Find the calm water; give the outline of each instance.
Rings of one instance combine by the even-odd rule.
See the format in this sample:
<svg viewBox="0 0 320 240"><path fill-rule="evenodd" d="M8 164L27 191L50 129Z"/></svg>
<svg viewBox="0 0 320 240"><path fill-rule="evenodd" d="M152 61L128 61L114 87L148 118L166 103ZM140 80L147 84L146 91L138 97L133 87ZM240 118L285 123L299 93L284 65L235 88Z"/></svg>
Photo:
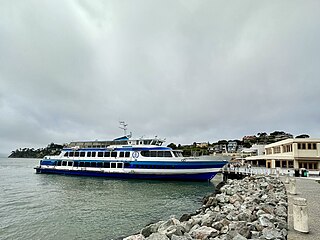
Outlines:
<svg viewBox="0 0 320 240"><path fill-rule="evenodd" d="M56 175L35 174L33 167L38 163L39 159L14 159L0 158L0 239L111 239L135 233L147 224L151 222L167 218L172 215L179 217L184 213L191 213L201 206L201 200L203 196L213 191L214 186L209 183L179 182L172 182L137 180L116 180L100 178L80 177Z"/></svg>

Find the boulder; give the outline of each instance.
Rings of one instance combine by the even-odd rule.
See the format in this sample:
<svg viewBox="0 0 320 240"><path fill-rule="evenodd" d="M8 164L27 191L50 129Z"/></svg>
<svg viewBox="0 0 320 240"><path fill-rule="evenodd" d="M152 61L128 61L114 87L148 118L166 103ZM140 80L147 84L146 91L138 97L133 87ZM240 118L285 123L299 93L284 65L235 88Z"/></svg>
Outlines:
<svg viewBox="0 0 320 240"><path fill-rule="evenodd" d="M162 234L158 232L156 233L152 233L148 238L147 236L146 240L171 240L164 234Z"/></svg>
<svg viewBox="0 0 320 240"><path fill-rule="evenodd" d="M217 236L219 233L219 231L211 227L203 226L195 230L190 233L193 238L195 239L204 240L208 240L210 238Z"/></svg>

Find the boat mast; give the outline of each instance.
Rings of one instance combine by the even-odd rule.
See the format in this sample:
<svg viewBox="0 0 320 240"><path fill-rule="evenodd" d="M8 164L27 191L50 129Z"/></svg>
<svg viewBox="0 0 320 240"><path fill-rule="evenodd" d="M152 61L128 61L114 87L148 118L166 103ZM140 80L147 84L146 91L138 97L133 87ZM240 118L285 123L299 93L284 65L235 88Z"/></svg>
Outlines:
<svg viewBox="0 0 320 240"><path fill-rule="evenodd" d="M124 136L127 136L127 128L128 124L127 124L123 121L119 121L120 126L119 127L119 128L124 130Z"/></svg>

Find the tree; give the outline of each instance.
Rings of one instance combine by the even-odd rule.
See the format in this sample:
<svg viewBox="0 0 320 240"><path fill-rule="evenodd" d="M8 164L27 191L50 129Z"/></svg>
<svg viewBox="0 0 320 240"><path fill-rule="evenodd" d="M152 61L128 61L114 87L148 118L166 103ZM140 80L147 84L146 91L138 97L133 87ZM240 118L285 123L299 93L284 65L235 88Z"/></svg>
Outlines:
<svg viewBox="0 0 320 240"><path fill-rule="evenodd" d="M296 136L296 138L309 138L311 137L307 134L303 134Z"/></svg>
<svg viewBox="0 0 320 240"><path fill-rule="evenodd" d="M177 148L176 144L172 143L171 143L166 147L169 147L173 149L177 149Z"/></svg>

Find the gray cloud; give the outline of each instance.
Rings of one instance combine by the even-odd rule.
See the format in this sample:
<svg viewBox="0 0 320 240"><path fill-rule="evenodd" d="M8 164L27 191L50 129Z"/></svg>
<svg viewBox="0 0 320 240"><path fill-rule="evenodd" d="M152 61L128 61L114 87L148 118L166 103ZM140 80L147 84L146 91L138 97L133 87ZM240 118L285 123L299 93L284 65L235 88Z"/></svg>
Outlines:
<svg viewBox="0 0 320 240"><path fill-rule="evenodd" d="M318 125L320 115L318 108L320 83L319 79L320 2L316 0L300 1L146 1L83 1L32 1L22 2L2 1L0 6L0 152L9 152L19 147L39 147L53 141L58 143L82 139L108 139L122 135L118 125L118 120L126 120L136 136L155 135L166 137L169 142L188 143L195 141L215 141L219 139L240 138L244 135L265 131L284 130L294 134L307 133L314 137L320 136Z"/></svg>

